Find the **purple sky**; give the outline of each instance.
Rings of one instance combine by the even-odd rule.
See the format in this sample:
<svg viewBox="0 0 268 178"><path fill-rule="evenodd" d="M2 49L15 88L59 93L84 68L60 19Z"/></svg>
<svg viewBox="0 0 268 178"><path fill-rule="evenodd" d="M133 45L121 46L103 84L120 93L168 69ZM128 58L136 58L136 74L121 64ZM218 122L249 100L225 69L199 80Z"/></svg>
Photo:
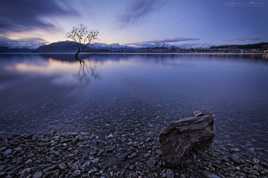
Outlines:
<svg viewBox="0 0 268 178"><path fill-rule="evenodd" d="M196 43L211 44L238 43L248 43L264 41L268 41L268 0L120 0L116 1L106 0L40 0L2 0L0 8L0 43L10 43L20 41L32 43L47 41L52 42L60 40L66 40L66 32L70 30L73 26L81 23L86 25L90 29L100 31L100 37L98 42L113 43L136 43L160 41L171 43Z"/></svg>

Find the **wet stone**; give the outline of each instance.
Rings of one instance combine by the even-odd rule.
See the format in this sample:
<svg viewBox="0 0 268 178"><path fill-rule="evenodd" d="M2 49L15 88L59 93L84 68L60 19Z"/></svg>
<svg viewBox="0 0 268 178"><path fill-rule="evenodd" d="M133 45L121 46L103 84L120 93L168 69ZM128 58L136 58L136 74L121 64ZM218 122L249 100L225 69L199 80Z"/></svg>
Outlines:
<svg viewBox="0 0 268 178"><path fill-rule="evenodd" d="M43 173L39 171L34 173L32 178L41 178L43 174L41 174Z"/></svg>
<svg viewBox="0 0 268 178"><path fill-rule="evenodd" d="M135 153L132 153L127 156L129 158L127 159L132 159L138 155L134 152Z"/></svg>
<svg viewBox="0 0 268 178"><path fill-rule="evenodd" d="M231 158L231 159L234 163L239 164L241 163L240 156L237 154L232 154L230 158Z"/></svg>
<svg viewBox="0 0 268 178"><path fill-rule="evenodd" d="M58 165L59 168L63 170L67 168L66 164L64 163L62 163Z"/></svg>
<svg viewBox="0 0 268 178"><path fill-rule="evenodd" d="M72 175L76 177L81 175L81 171L80 170L76 170L72 173L74 174Z"/></svg>
<svg viewBox="0 0 268 178"><path fill-rule="evenodd" d="M161 177L164 178L174 178L175 176L174 172L170 169L166 169L161 172Z"/></svg>
<svg viewBox="0 0 268 178"><path fill-rule="evenodd" d="M13 151L11 150L13 149L6 149L3 153L4 156L10 156Z"/></svg>
<svg viewBox="0 0 268 178"><path fill-rule="evenodd" d="M213 173L205 172L204 174L205 178L221 178L221 177Z"/></svg>

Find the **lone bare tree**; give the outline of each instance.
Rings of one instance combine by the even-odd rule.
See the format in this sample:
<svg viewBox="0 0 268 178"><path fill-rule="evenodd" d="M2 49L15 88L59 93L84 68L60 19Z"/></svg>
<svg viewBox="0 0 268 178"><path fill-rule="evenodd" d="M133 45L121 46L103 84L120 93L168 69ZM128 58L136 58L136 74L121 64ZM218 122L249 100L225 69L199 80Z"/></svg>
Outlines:
<svg viewBox="0 0 268 178"><path fill-rule="evenodd" d="M97 31L92 31L88 30L88 29L85 25L81 24L78 25L73 27L71 31L67 33L67 38L71 39L71 40L81 44L84 45L90 43L98 38L99 32ZM81 47L80 44L75 54L75 58L78 59L79 59L79 54L81 51Z"/></svg>

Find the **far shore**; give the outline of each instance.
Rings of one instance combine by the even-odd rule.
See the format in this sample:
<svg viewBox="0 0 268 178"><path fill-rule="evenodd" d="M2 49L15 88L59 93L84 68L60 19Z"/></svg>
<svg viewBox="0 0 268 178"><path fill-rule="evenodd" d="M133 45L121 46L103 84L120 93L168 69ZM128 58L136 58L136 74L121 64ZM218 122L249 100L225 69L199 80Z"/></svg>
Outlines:
<svg viewBox="0 0 268 178"><path fill-rule="evenodd" d="M174 53L162 52L81 52L80 55L80 57L91 55L168 55L195 56L204 56L233 57L248 57L248 58L265 60L265 62L268 58L268 54L263 52L255 53L227 53L221 52L223 53L215 52L209 52L211 53L205 52L181 52ZM73 55L76 53L72 52L0 52L0 55Z"/></svg>
<svg viewBox="0 0 268 178"><path fill-rule="evenodd" d="M172 54L171 55L175 54L173 55L267 55L267 53L223 53L213 52L209 53L205 52L198 52L180 53L181 52L173 53L168 53L162 52L164 53L156 52L82 52L79 54L134 54L132 55L139 54L147 54L164 55L164 54L168 55ZM75 54L75 52L0 52L0 54Z"/></svg>

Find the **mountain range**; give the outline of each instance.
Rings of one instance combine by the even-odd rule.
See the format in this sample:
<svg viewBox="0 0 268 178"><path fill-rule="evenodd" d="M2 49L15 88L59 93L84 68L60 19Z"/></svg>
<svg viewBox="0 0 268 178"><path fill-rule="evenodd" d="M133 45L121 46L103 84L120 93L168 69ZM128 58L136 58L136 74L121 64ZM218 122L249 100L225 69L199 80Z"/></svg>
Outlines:
<svg viewBox="0 0 268 178"><path fill-rule="evenodd" d="M199 52L222 51L227 51L238 52L241 50L246 50L263 51L268 49L268 43L242 44L244 45L229 45L211 46L207 44L183 44L179 46L175 46L168 44L163 43L141 44L126 44L124 45L116 43L115 44L95 43L84 45L76 42L70 41L62 41L39 46L38 48L33 49L22 47L16 47L0 46L0 52L58 52L75 52L79 46L82 52Z"/></svg>

